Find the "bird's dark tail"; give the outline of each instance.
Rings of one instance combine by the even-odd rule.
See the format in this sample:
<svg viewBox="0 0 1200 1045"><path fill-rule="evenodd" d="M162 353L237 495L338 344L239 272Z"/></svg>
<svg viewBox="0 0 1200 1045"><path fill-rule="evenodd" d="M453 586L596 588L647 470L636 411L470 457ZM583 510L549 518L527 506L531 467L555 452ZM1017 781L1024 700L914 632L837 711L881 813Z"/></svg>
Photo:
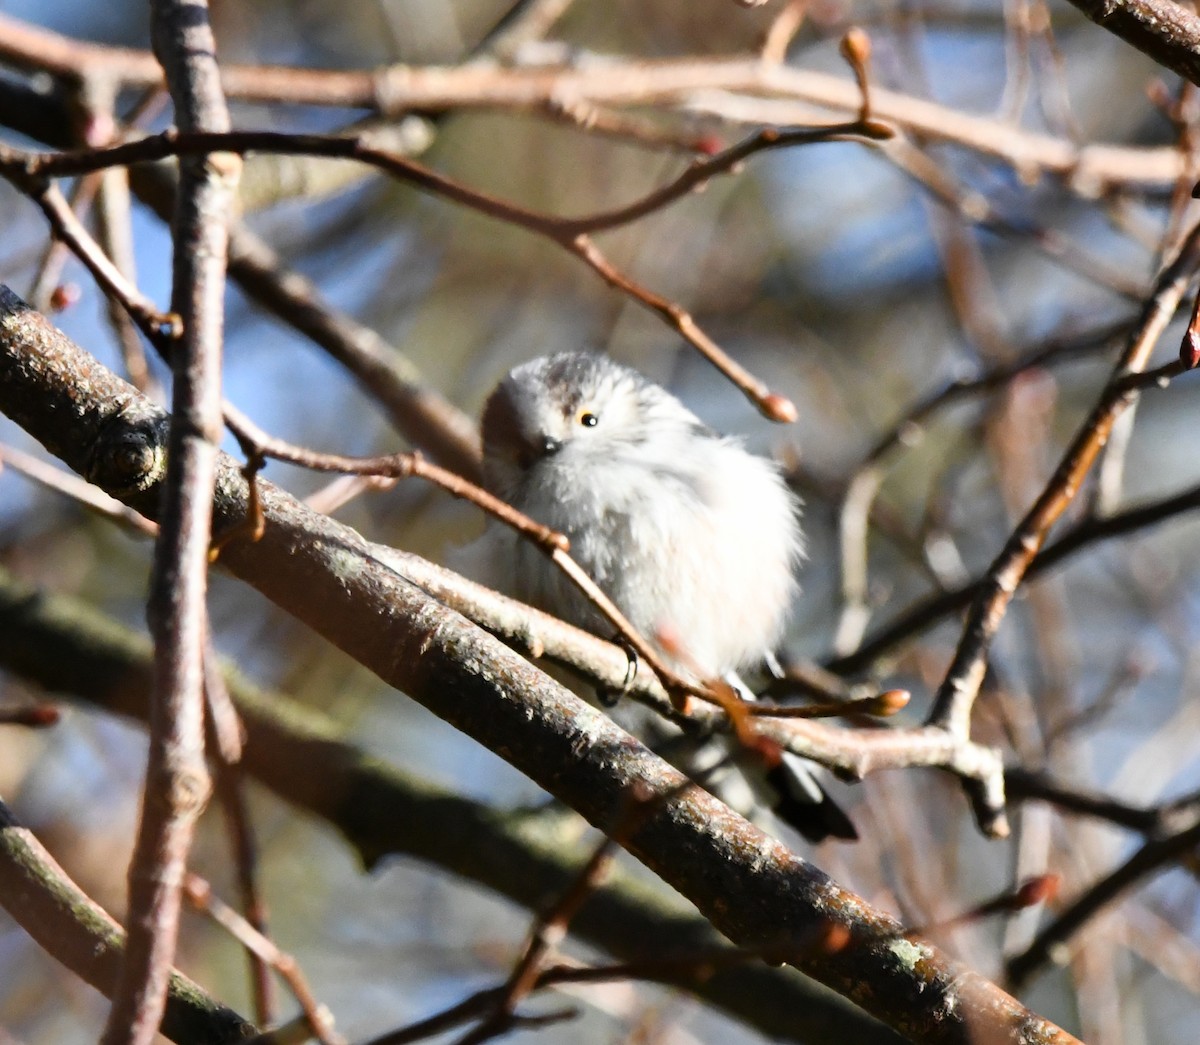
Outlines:
<svg viewBox="0 0 1200 1045"><path fill-rule="evenodd" d="M765 775L766 782L779 797L771 804L772 811L778 818L796 830L809 842L816 843L831 837L846 841L856 841L859 836L852 820L823 789L805 760L788 751L778 765L767 771Z"/></svg>

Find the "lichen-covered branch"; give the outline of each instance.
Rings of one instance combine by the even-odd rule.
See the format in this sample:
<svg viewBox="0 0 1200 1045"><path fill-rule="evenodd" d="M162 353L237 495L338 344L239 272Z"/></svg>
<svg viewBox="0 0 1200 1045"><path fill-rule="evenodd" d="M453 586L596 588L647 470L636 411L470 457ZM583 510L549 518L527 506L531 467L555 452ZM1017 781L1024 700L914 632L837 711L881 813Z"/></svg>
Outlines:
<svg viewBox="0 0 1200 1045"><path fill-rule="evenodd" d="M357 532L309 511L279 490L260 481L260 498L268 525L260 542L227 545L221 560L234 573L395 686L511 762L602 830L613 828L632 786L663 800L626 843L633 854L698 907L712 923L738 944L794 951L791 962L916 1042L967 1042L976 1026L987 1026L999 1041L1068 1043L1075 1039L923 941L904 939L900 926L702 791L613 723L499 642L374 560ZM0 294L0 409L14 411L29 432L100 486L153 516L164 420L163 415L6 291ZM221 526L234 526L247 512L247 485L234 461L221 459L213 514ZM830 923L842 927L847 943L839 950L814 955L809 942Z"/></svg>
<svg viewBox="0 0 1200 1045"><path fill-rule="evenodd" d="M581 862L586 826L558 809L503 811L463 798L369 755L345 739L343 729L333 719L280 693L262 691L228 668L225 680L247 734L241 769L291 804L326 821L344 837L368 867L392 855L411 856L480 884L532 910L563 887ZM37 591L0 570L0 666L50 691L72 695L108 712L146 721L149 705L151 647L148 639L118 624L79 600ZM700 980L686 976L672 981L775 1039L830 1044L887 1033L877 1024L789 969L742 963ZM665 954L711 947L718 937L675 893L647 888L645 881L617 867L572 923L573 933L625 961L647 956L645 942L652 939ZM38 938L55 956L58 937Z"/></svg>

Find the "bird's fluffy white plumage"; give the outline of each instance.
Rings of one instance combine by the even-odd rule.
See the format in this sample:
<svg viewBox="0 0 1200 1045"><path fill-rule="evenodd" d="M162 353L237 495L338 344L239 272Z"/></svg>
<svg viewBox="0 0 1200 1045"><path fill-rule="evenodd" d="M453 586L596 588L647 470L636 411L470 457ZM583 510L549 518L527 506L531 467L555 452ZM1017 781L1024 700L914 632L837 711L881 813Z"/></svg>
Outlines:
<svg viewBox="0 0 1200 1045"><path fill-rule="evenodd" d="M512 370L488 399L482 422L485 480L492 491L534 519L568 535L573 555L646 639L671 638L660 646L679 670L709 679L757 664L780 638L795 591L794 569L802 552L798 504L773 463L748 453L739 441L717 435L667 391L635 372L601 356L566 353L535 359ZM601 615L542 553L504 526L494 522L482 539L458 555L456 565L479 580L596 633L612 633ZM811 775L811 765L787 752L760 784L771 797L775 812L811 839L856 837L854 826Z"/></svg>
<svg viewBox="0 0 1200 1045"><path fill-rule="evenodd" d="M572 554L645 636L669 635L680 651L679 667L714 676L755 664L779 640L795 590L794 570L802 548L797 503L773 463L747 452L738 440L716 435L671 394L634 371L601 356L565 353L533 360L514 369L493 392L483 416L485 475L489 488L525 513L570 537ZM480 550L494 585L585 628L608 631L595 610L541 553L503 527L493 525Z"/></svg>

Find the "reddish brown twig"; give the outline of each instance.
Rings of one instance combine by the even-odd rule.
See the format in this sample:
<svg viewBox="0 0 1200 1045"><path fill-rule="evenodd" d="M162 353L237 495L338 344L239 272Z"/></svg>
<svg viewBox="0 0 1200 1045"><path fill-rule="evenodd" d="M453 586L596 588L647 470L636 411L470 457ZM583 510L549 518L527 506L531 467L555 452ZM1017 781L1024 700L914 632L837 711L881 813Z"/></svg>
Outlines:
<svg viewBox="0 0 1200 1045"><path fill-rule="evenodd" d="M840 53L850 66L861 96L858 119L865 122L870 118L871 109L870 98L870 87L868 69L871 53L870 38L864 30L857 26L851 26L843 36L839 48Z"/></svg>
<svg viewBox="0 0 1200 1045"><path fill-rule="evenodd" d="M907 706L912 697L906 690L892 689L871 697L854 699L843 702L797 706L783 706L770 704L754 703L748 706L746 714L756 717L811 719L827 717L844 717L860 715L885 718L894 715Z"/></svg>
<svg viewBox="0 0 1200 1045"><path fill-rule="evenodd" d="M131 284L136 285L136 266L128 170L113 169L101 173L96 195L96 237L104 253ZM111 144L120 139L120 129L117 122L115 85L108 79L83 79L77 92L77 104L82 109L83 143L92 146ZM163 399L163 391L149 369L143 344L129 315L110 295L106 302L108 319L120 347L129 381L141 391L158 400ZM128 119L128 126L140 127L166 105L166 92L153 89L146 92Z"/></svg>
<svg viewBox="0 0 1200 1045"><path fill-rule="evenodd" d="M0 172L38 204L60 240L84 263L105 293L118 300L148 338L164 345L182 336L182 322L179 314L162 312L131 283L104 252L86 230L72 208L51 182L38 176L23 176L18 169L10 165L0 165Z"/></svg>
<svg viewBox="0 0 1200 1045"><path fill-rule="evenodd" d="M503 992L504 987L497 987L476 993L437 1014L371 1039L363 1045L409 1045L432 1037L486 1014ZM515 1029L540 1027L576 1017L575 1010L560 1010L547 1014L526 1016L515 1014L495 1018L490 1024L488 1037L496 1037Z"/></svg>
<svg viewBox="0 0 1200 1045"><path fill-rule="evenodd" d="M600 611L607 620L655 673L667 691L676 710L688 715L691 706L688 697L693 696L712 702L717 702L712 688L699 685L684 678L667 664L658 651L638 632L612 600L606 595L564 549L554 548L548 552L552 561L567 577Z"/></svg>
<svg viewBox="0 0 1200 1045"><path fill-rule="evenodd" d="M685 710L688 695L711 701L715 698L712 688L687 680L668 665L660 653L637 630L613 602L569 555L569 542L565 536L528 517L488 491L414 453L400 453L371 458L357 458L320 453L296 446L265 433L245 415L227 403L225 419L251 458L273 458L321 471L338 471L350 474L385 476L398 479L414 476L431 482L457 497L469 501L535 544L597 608L661 680L680 710ZM251 483L251 505L255 495ZM222 539L220 547L226 546L229 541Z"/></svg>
<svg viewBox="0 0 1200 1045"><path fill-rule="evenodd" d="M31 728L44 728L56 725L60 720L62 714L56 706L48 704L37 704L20 707L0 707L0 725L21 726Z"/></svg>
<svg viewBox="0 0 1200 1045"><path fill-rule="evenodd" d="M1021 985L1049 959L1055 947L1068 941L1099 912L1148 875L1161 872L1194 851L1200 842L1200 820L1183 830L1166 838L1150 839L1122 864L1096 882L1073 901L1039 932L1035 939L1022 953L1011 958L1007 965L1008 975L1014 984Z"/></svg>
<svg viewBox="0 0 1200 1045"><path fill-rule="evenodd" d="M689 312L677 304L649 290L617 269L585 233L573 238L569 249L588 264L610 285L626 294L660 316L730 380L769 419L784 423L794 423L798 415L795 405L788 398L773 392L763 383L725 353L721 347L701 329Z"/></svg>
<svg viewBox="0 0 1200 1045"><path fill-rule="evenodd" d="M237 524L214 536L209 552L209 562L217 562L222 550L235 541L244 540L255 542L262 538L266 526L257 480L258 474L266 464L266 457L249 438L243 438L235 429L235 434L246 456L246 461L240 472L248 484L247 513ZM232 409L227 403L225 407L227 412Z"/></svg>
<svg viewBox="0 0 1200 1045"><path fill-rule="evenodd" d="M510 527L545 550L569 550L569 542L565 536L531 519L481 487L423 458L420 454L403 452L367 458L360 458L312 451L273 436L261 429L243 412L226 402L224 419L248 456L260 462L268 458L284 461L317 471L388 477L398 479L414 476L433 483L458 498L467 500ZM261 464L251 470L257 473Z"/></svg>
<svg viewBox="0 0 1200 1045"><path fill-rule="evenodd" d="M61 284L63 269L71 254L71 248L56 236L48 244L40 262L29 294L31 302L41 311L59 311L73 303L78 294L66 290ZM71 190L68 205L74 214L82 215L90 208L99 190L103 177L101 171L80 178Z"/></svg>
<svg viewBox="0 0 1200 1045"><path fill-rule="evenodd" d="M334 1031L331 1014L314 996L295 958L282 950L235 911L216 896L207 880L193 873L187 873L184 885L188 898L192 904L219 924L245 947L271 966L286 983L303 1010L312 1035L325 1045L345 1045L346 1039Z"/></svg>
<svg viewBox="0 0 1200 1045"><path fill-rule="evenodd" d="M1185 369L1190 370L1200 365L1200 293L1198 293L1193 306L1188 326L1182 338L1179 353L1180 365Z"/></svg>
<svg viewBox="0 0 1200 1045"><path fill-rule="evenodd" d="M1055 874L1043 874L1028 879L1012 890L1008 890L965 911L922 927L907 930L905 935L910 938L931 935L997 915L1010 914L1051 900L1057 895L1061 882L1060 876Z"/></svg>
<svg viewBox="0 0 1200 1045"><path fill-rule="evenodd" d="M54 177L174 155L207 155L213 153L282 152L355 159L376 167L423 190L546 237L585 261L609 283L663 317L751 400L769 419L786 422L796 419L795 407L789 400L770 390L727 356L682 307L640 286L615 268L591 241L590 235L636 221L682 198L717 176L732 171L753 154L773 149L840 140L883 141L893 135L890 126L863 118L854 122L782 131L769 128L709 158L693 163L671 182L626 206L578 218L560 218L541 214L468 187L400 155L374 146L368 137L347 138L240 131L221 134L168 132L106 149L33 157L0 148L0 172L11 178Z"/></svg>

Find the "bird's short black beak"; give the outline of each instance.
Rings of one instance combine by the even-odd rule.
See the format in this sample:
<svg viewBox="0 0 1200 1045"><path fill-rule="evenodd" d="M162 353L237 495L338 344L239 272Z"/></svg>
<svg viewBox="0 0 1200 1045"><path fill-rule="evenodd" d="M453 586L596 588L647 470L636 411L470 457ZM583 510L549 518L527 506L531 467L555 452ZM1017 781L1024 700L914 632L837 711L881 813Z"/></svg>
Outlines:
<svg viewBox="0 0 1200 1045"><path fill-rule="evenodd" d="M527 471L540 461L557 453L563 446L562 440L551 436L545 436L538 439L523 442L517 456L517 461L520 468Z"/></svg>

